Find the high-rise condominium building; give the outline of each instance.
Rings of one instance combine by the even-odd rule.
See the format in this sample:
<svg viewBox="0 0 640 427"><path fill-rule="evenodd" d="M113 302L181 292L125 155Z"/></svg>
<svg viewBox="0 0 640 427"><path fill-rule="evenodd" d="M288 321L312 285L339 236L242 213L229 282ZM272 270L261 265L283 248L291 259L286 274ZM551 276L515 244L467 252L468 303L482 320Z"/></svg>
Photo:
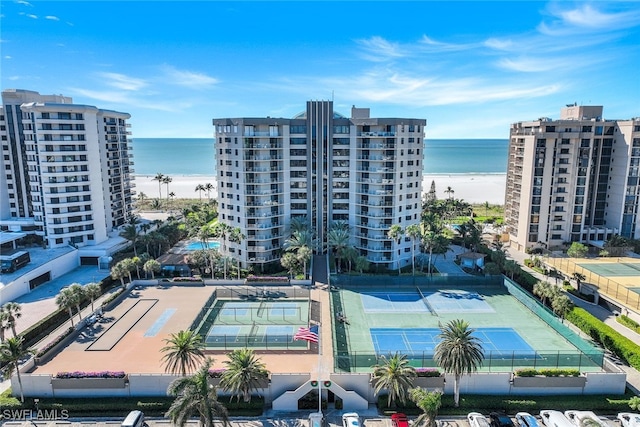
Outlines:
<svg viewBox="0 0 640 427"><path fill-rule="evenodd" d="M96 245L106 240L110 231L126 222L132 215L132 166L129 142L129 114L99 109L93 106L73 104L72 99L61 95L41 95L37 92L22 90L4 90L2 94L2 109L0 113L0 130L3 160L0 175L0 227L6 231L20 231L41 236L48 247L59 247L71 244L77 247Z"/></svg>
<svg viewBox="0 0 640 427"><path fill-rule="evenodd" d="M230 226L239 228L245 238L229 248L240 257L243 264L260 268L262 264L279 261L285 240L290 236L290 222L292 218L307 218L317 238L316 253L324 253L333 242L328 233L334 223L340 221L349 225L349 241L344 243L355 248L372 263L393 270L410 263L413 242L404 236L398 241L387 237L388 228L396 224L403 228L420 222L424 128L427 120L402 118L371 118L369 108L352 108L350 119L334 111L332 101L308 101L304 112L293 118L232 118L214 119L217 158L219 219Z"/></svg>
<svg viewBox="0 0 640 427"><path fill-rule="evenodd" d="M505 210L505 221L512 245L521 250L534 247L553 248L567 242L581 242L598 246L615 234L640 239L640 225L637 220L640 183L640 118L625 120L603 120L603 107L570 105L562 109L559 121L543 118L533 121L515 123L511 126L510 135Z"/></svg>

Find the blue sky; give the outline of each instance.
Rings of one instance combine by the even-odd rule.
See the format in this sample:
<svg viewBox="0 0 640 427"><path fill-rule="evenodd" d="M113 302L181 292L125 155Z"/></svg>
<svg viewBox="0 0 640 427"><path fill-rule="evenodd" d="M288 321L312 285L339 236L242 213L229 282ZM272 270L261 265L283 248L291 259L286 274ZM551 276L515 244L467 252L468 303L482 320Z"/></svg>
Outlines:
<svg viewBox="0 0 640 427"><path fill-rule="evenodd" d="M434 2L334 1L320 2L106 1L2 1L0 28L1 40L2 89L15 88L72 96L75 102L131 113L133 137L212 137L211 119L225 117L291 117L303 110L308 99L334 99L336 110L348 116L352 105L371 108L372 117L411 117L428 119L427 138L507 138L510 123L544 116L557 118L561 107L569 103L604 105L606 118L630 118L640 115L640 3L632 1L608 2L507 2Z"/></svg>

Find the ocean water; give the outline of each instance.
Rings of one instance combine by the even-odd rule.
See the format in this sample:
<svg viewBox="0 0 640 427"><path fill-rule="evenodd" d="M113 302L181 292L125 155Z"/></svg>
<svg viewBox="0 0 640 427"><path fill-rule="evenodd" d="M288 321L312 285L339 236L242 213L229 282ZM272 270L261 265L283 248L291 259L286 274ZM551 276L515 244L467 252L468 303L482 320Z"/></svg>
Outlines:
<svg viewBox="0 0 640 427"><path fill-rule="evenodd" d="M173 175L215 176L216 167L214 139L205 138L201 139L191 138L134 138L132 142L136 175L154 175L158 173ZM508 139L431 139L425 141L424 174L441 174L506 173L508 143Z"/></svg>

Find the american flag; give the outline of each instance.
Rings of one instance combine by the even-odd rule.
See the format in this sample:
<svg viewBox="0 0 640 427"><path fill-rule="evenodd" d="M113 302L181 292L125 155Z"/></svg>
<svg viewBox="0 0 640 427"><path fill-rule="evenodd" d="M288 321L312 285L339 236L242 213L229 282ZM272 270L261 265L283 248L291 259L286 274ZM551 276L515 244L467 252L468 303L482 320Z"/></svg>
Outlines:
<svg viewBox="0 0 640 427"><path fill-rule="evenodd" d="M304 327L300 327L293 337L294 340L304 340L316 343L320 342L319 341L319 328L317 324L308 328Z"/></svg>

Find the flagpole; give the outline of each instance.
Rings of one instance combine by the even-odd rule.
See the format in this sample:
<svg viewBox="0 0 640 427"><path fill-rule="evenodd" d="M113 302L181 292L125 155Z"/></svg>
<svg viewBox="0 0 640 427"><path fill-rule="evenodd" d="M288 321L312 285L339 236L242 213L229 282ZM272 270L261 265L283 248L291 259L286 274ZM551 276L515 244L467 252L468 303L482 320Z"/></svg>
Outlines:
<svg viewBox="0 0 640 427"><path fill-rule="evenodd" d="M322 350L321 343L321 339L322 341L320 327L321 324L319 322L318 327L318 397L319 395L318 400L319 407L318 412L322 414L322 406L321 408L322 399L321 390L322 392L321 386L322 388L321 381L321 348Z"/></svg>

